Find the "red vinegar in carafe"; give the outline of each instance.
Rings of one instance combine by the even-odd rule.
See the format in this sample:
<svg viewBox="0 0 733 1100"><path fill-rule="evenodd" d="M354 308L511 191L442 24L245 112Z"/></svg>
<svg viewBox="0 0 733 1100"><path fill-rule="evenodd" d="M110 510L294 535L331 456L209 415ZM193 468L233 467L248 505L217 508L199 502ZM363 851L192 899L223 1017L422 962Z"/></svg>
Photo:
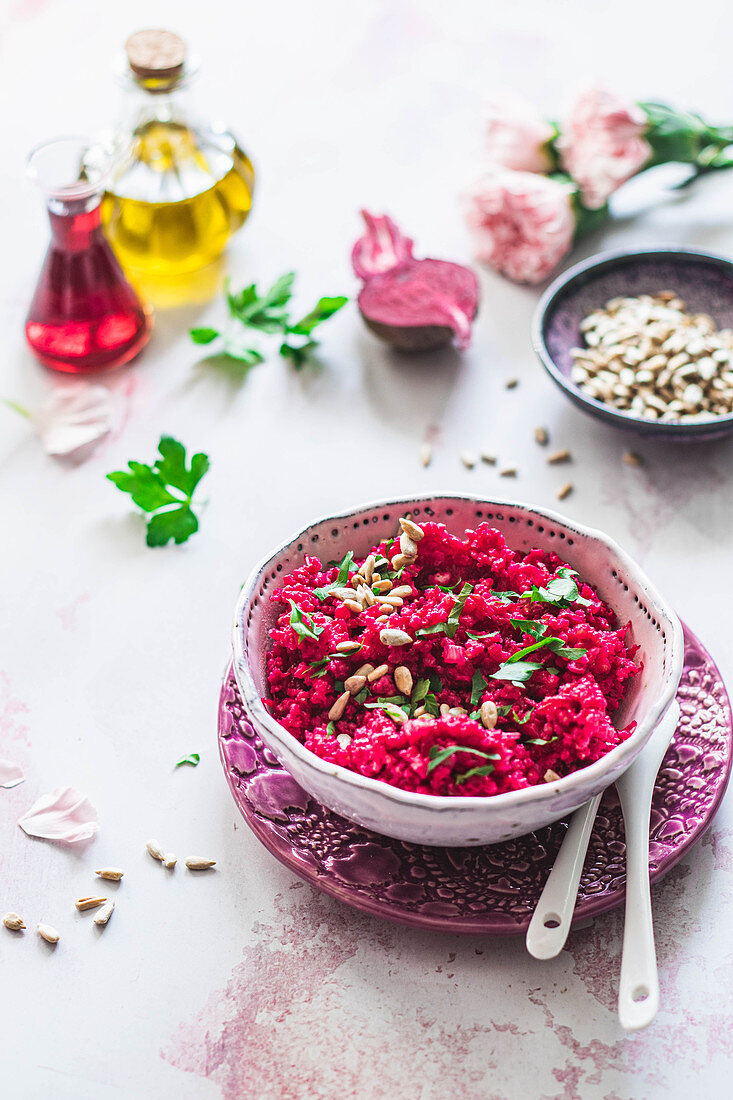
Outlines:
<svg viewBox="0 0 733 1100"><path fill-rule="evenodd" d="M26 321L26 337L37 358L48 367L68 373L84 374L117 367L131 360L148 341L152 319L124 275L102 231L99 211L105 174L84 161L86 151L79 139L60 139L37 148L29 160L29 170L46 192L52 237Z"/></svg>

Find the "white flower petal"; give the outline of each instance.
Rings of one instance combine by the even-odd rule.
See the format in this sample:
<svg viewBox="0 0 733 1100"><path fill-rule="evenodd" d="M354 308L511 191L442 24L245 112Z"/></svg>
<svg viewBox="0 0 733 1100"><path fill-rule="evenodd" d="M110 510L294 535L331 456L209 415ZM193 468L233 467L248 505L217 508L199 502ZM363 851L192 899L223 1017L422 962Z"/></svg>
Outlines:
<svg viewBox="0 0 733 1100"><path fill-rule="evenodd" d="M20 765L11 761L4 759L0 759L0 787L7 788L12 788L23 782L25 778L24 773Z"/></svg>
<svg viewBox="0 0 733 1100"><path fill-rule="evenodd" d="M18 823L28 835L73 844L89 839L97 833L99 827L96 811L87 798L72 787L59 787L38 799Z"/></svg>
<svg viewBox="0 0 733 1100"><path fill-rule="evenodd" d="M80 383L72 387L66 386L58 387L34 416L34 422L47 453L56 456L70 455L82 448L101 439L111 430L115 412L115 405L111 391L102 385L85 385Z"/></svg>

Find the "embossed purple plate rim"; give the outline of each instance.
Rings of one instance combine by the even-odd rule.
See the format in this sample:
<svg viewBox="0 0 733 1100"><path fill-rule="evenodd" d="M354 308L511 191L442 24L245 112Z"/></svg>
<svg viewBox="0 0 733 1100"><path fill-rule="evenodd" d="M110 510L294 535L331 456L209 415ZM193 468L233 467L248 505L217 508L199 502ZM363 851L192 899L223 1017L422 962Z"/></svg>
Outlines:
<svg viewBox="0 0 733 1100"><path fill-rule="evenodd" d="M285 838L281 837L268 820L261 821L242 790L236 785L225 751L225 698L229 683L233 681L235 692L239 693L230 661L223 678L218 711L218 737L220 758L232 796L246 823L261 843L276 859L309 884L357 910L405 926L440 932L449 932L467 935L519 935L525 933L531 915L519 918L490 911L469 921L461 916L435 916L423 913L411 913L387 902L372 899L322 869L305 865ZM733 721L730 700L717 665L707 649L684 623L685 653L690 648L697 649L714 672L722 688L727 732L727 749L724 773L719 777L714 797L698 825L655 863L650 858L650 878L652 883L659 881L701 837L713 821L727 788L733 762ZM573 918L573 926L614 909L623 903L626 891L621 887L596 896L581 898ZM381 838L389 845L396 843L387 838ZM315 801L304 792L307 802ZM277 765L277 770L287 775L286 771Z"/></svg>

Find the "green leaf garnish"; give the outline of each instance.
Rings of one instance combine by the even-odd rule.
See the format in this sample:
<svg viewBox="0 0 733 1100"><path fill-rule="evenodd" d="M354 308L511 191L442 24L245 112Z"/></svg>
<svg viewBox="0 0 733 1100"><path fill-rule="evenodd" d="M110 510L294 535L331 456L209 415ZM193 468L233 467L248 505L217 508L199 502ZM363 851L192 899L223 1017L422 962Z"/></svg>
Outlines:
<svg viewBox="0 0 733 1100"><path fill-rule="evenodd" d="M519 725L525 725L531 717L533 712L533 708L528 711L528 713L522 718L520 718L515 709L511 711L511 716L514 722Z"/></svg>
<svg viewBox="0 0 733 1100"><path fill-rule="evenodd" d="M469 631L465 631L468 637L474 640L484 640L496 636L497 632L496 631L492 631L484 633L473 633Z"/></svg>
<svg viewBox="0 0 733 1100"><path fill-rule="evenodd" d="M460 616L465 606L467 598L473 590L473 585L467 582L463 586L445 622L440 622L418 630L416 636L427 636L440 633L444 633L451 639L455 637L459 624Z"/></svg>
<svg viewBox="0 0 733 1100"><path fill-rule="evenodd" d="M399 706L388 699L378 699L378 701L364 704L366 709L380 709L395 721L399 723L403 723L406 713L409 717L409 706Z"/></svg>
<svg viewBox="0 0 733 1100"><path fill-rule="evenodd" d="M191 753L179 759L175 765L176 768L185 765L197 766L200 761L200 754L196 753Z"/></svg>
<svg viewBox="0 0 733 1100"><path fill-rule="evenodd" d="M521 660L527 655L542 648L548 648L554 653L568 660L574 660L586 654L587 650L583 648L576 648L567 646L563 640L554 636L547 636L532 644L516 652L507 660L507 664L514 663Z"/></svg>
<svg viewBox="0 0 733 1100"><path fill-rule="evenodd" d="M487 682L480 670L476 670L473 675L472 680L471 706L476 706L480 701L482 695L487 686Z"/></svg>
<svg viewBox="0 0 733 1100"><path fill-rule="evenodd" d="M460 785L470 778L476 776L486 776L490 775L494 772L495 768L493 764L488 764L475 767L454 777L457 785Z"/></svg>
<svg viewBox="0 0 733 1100"><path fill-rule="evenodd" d="M558 736L554 736L549 739L545 740L546 739L538 738L527 739L522 743L540 746L544 746L548 745L557 740L558 740Z"/></svg>
<svg viewBox="0 0 733 1100"><path fill-rule="evenodd" d="M325 600L333 591L334 587L344 587L348 586L351 566L353 566L353 552L349 550L339 564L339 571L336 580L327 586L321 587L314 589L314 593L320 601Z"/></svg>
<svg viewBox="0 0 733 1100"><path fill-rule="evenodd" d="M591 601L581 596L574 578L578 576L577 572L568 567L562 567L557 570L557 575L549 581L546 587L538 587L533 585L528 592L523 593L523 598L527 598L534 602L542 602L558 607L568 607L574 603L583 606L589 606Z"/></svg>
<svg viewBox="0 0 733 1100"><path fill-rule="evenodd" d="M534 672L543 667L541 663L520 661L512 662L509 661L502 664L495 672L490 674L491 678L499 680L505 680L517 685L527 682L531 677Z"/></svg>
<svg viewBox="0 0 733 1100"><path fill-rule="evenodd" d="M172 539L178 544L185 542L198 528L198 520L192 506L195 489L209 468L209 457L202 453L193 454L190 465L186 467L186 451L182 444L171 437L163 436L158 443L159 456L152 466L130 460L127 471L117 471L107 474L107 478L120 490L129 494L134 502L147 516L147 545L152 547L164 545Z"/></svg>
<svg viewBox="0 0 733 1100"><path fill-rule="evenodd" d="M327 724L326 729L328 736L332 737L336 737L336 729L334 721L330 720Z"/></svg>
<svg viewBox="0 0 733 1100"><path fill-rule="evenodd" d="M427 770L428 773L455 754L461 752L469 753L487 760L498 760L502 757L498 754L486 753L480 750L474 748L463 746L451 746L440 749L437 745L433 745L429 752L430 761Z"/></svg>
<svg viewBox="0 0 733 1100"><path fill-rule="evenodd" d="M287 600L291 606L290 625L299 638L306 638L316 642L325 627L316 625L311 616L299 609L292 599Z"/></svg>
<svg viewBox="0 0 733 1100"><path fill-rule="evenodd" d="M364 687L355 697L356 701L361 704L365 703L368 696L368 688Z"/></svg>
<svg viewBox="0 0 733 1100"><path fill-rule="evenodd" d="M544 635L548 629L547 624L534 620L520 619L510 618L511 625L522 632L528 634L536 639L538 639Z"/></svg>
<svg viewBox="0 0 733 1100"><path fill-rule="evenodd" d="M431 686L429 677L417 681L411 693L410 702L413 707L419 706L422 701L427 697Z"/></svg>
<svg viewBox="0 0 733 1100"><path fill-rule="evenodd" d="M510 603L520 599L523 595L511 590L490 590L489 594L500 600L503 603Z"/></svg>

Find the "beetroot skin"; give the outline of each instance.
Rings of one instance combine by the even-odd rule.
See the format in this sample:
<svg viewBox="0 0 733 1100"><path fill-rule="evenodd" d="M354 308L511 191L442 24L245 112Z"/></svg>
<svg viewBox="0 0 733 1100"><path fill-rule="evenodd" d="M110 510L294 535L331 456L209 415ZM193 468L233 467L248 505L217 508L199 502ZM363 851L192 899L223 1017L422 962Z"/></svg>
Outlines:
<svg viewBox="0 0 733 1100"><path fill-rule="evenodd" d="M352 252L352 264L355 274L365 283L358 297L359 309L368 327L378 336L401 350L416 351L436 348L454 339L457 347L464 350L470 343L471 324L478 310L478 284L476 276L470 269L451 262L428 258L418 261L412 255L413 241L402 234L391 218L362 212L368 230L356 243Z"/></svg>

